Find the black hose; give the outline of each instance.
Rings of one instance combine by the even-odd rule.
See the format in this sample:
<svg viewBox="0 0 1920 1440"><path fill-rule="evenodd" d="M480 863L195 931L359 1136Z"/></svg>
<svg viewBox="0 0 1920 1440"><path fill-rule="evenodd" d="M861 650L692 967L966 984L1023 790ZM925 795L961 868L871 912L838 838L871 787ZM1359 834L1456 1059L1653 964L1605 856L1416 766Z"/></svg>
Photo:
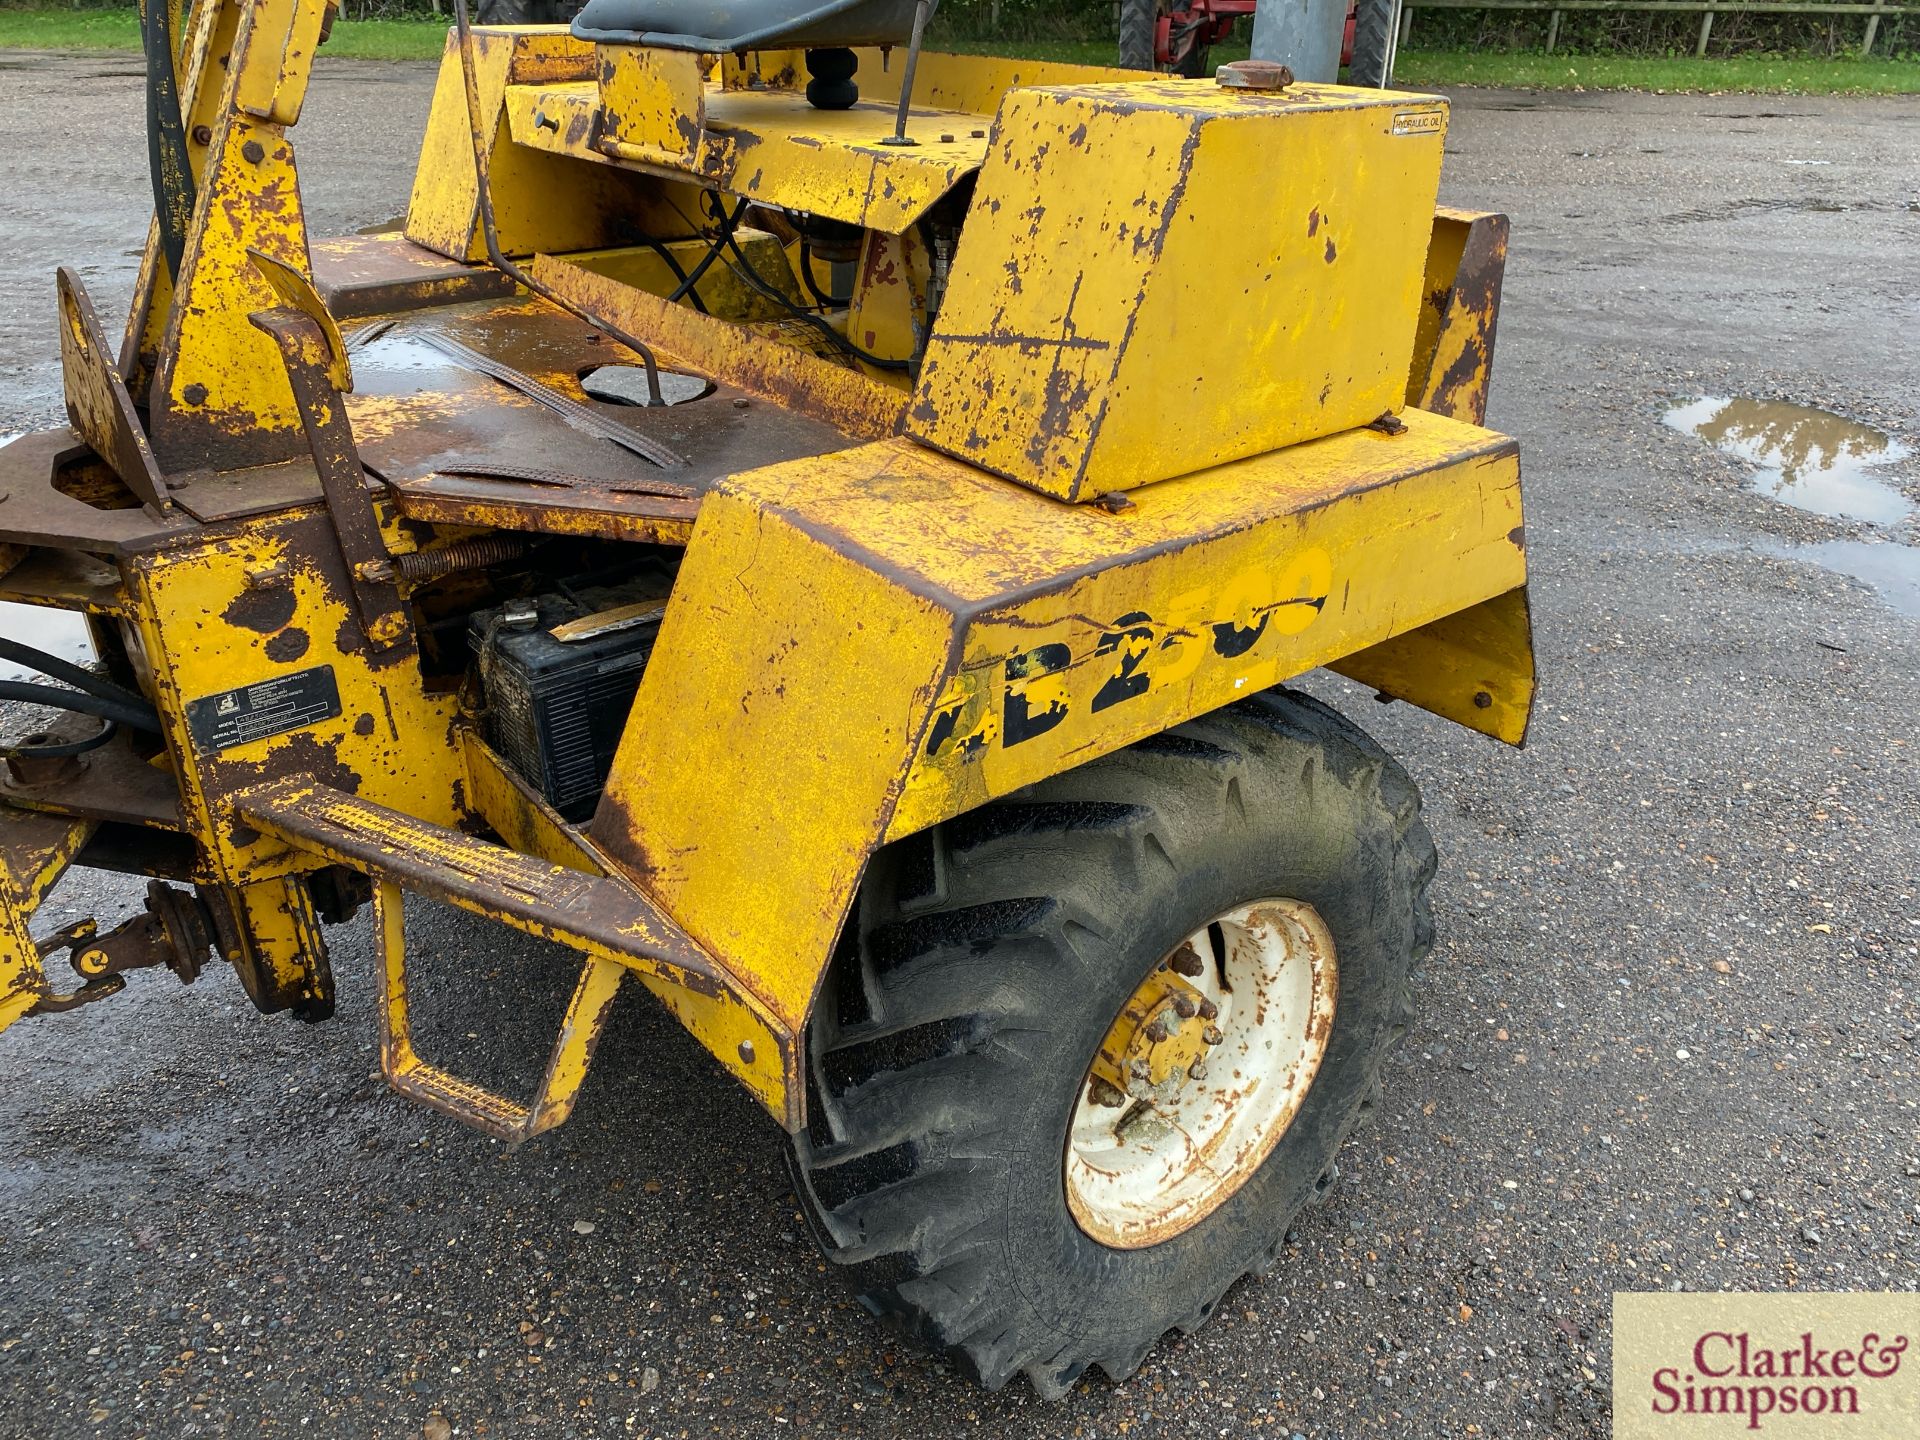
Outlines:
<svg viewBox="0 0 1920 1440"><path fill-rule="evenodd" d="M153 708L145 696L114 683L78 665L19 641L0 636L0 657L33 669L51 678L63 681L87 693L122 704L149 710Z"/></svg>
<svg viewBox="0 0 1920 1440"><path fill-rule="evenodd" d="M177 84L169 0L143 0L141 11L142 42L146 61L146 115L148 132L150 176L162 249L170 274L178 284L188 226L195 202L195 189Z"/></svg>
<svg viewBox="0 0 1920 1440"><path fill-rule="evenodd" d="M688 297L693 308L701 314L709 314L703 301L692 288L695 283L695 277L690 277L669 246L650 236L643 235L639 239L660 257L679 284L669 300L676 300L684 295Z"/></svg>
<svg viewBox="0 0 1920 1440"><path fill-rule="evenodd" d="M809 243L803 239L800 245L800 274L805 286L824 309L842 309L850 305L851 301L833 296L820 286L813 272L813 260Z"/></svg>
<svg viewBox="0 0 1920 1440"><path fill-rule="evenodd" d="M730 223L725 215L723 206L718 208L716 218L720 226L720 231L713 240L707 252L697 264L693 271L685 277L679 287L667 297L668 303L674 303L694 292L694 288L716 259L722 257L731 223L736 223L746 210L748 202L741 200Z"/></svg>
<svg viewBox="0 0 1920 1440"><path fill-rule="evenodd" d="M800 305L760 276L735 239L731 222L723 225L722 238L739 263L728 262L739 277L764 296L783 306L796 318L815 326L837 347L857 359L882 370L906 372L911 368L909 360L883 358L866 351L844 336L825 319Z"/></svg>
<svg viewBox="0 0 1920 1440"><path fill-rule="evenodd" d="M163 733L160 722L153 710L139 708L101 696L33 682L0 679L0 700L14 700L103 718L131 728L157 734Z"/></svg>
<svg viewBox="0 0 1920 1440"><path fill-rule="evenodd" d="M0 753L7 757L16 757L32 759L72 757L103 747L118 733L118 724L108 719L96 734L75 741L40 744L17 744L0 749Z"/></svg>

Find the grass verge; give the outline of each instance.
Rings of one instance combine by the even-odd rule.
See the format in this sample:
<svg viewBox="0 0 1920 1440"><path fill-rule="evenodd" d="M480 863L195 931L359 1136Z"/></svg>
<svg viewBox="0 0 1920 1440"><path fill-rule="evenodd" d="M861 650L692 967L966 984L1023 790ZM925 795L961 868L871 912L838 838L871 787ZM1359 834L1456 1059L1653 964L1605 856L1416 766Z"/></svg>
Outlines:
<svg viewBox="0 0 1920 1440"><path fill-rule="evenodd" d="M1812 95L1920 93L1920 59L1719 58L1551 55L1535 52L1428 51L1410 48L1401 52L1396 83L1406 88L1502 87L1510 88L1771 93ZM138 15L133 9L79 10L30 7L0 8L0 48L138 51ZM386 60L435 59L441 54L449 22L444 19L337 21L323 57ZM1114 61L1109 41L942 41L944 49L1105 65ZM1213 53L1217 63L1244 57L1244 45L1229 45Z"/></svg>
<svg viewBox="0 0 1920 1440"><path fill-rule="evenodd" d="M64 51L137 51L141 48L138 15L136 9L88 10L26 8L0 8L0 48ZM385 60L438 59L450 21L423 20L393 20L337 21L321 54L325 57Z"/></svg>

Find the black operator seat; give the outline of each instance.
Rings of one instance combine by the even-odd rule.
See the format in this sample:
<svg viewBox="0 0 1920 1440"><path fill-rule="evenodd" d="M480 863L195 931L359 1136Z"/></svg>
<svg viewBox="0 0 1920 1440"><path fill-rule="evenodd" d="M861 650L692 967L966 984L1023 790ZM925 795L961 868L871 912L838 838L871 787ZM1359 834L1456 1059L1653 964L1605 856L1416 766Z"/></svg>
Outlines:
<svg viewBox="0 0 1920 1440"><path fill-rule="evenodd" d="M814 4L793 0L590 0L572 23L572 34L582 40L719 54L772 49L812 49L869 46L906 46L911 40L917 0L831 0Z"/></svg>

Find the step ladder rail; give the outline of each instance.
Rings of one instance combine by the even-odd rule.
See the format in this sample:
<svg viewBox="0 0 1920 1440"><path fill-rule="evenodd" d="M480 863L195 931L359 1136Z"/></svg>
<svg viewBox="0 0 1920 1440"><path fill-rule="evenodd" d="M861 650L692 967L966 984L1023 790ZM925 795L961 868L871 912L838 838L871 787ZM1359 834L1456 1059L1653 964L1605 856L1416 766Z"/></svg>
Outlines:
<svg viewBox="0 0 1920 1440"><path fill-rule="evenodd" d="M412 1037L402 887L390 879L377 881L372 902L381 980L378 1011L379 1044L382 1072L393 1090L515 1146L564 1122L571 1114L598 1041L629 968L615 961L590 956L584 963L534 1100L524 1105L430 1063L417 1052Z"/></svg>
<svg viewBox="0 0 1920 1440"><path fill-rule="evenodd" d="M748 999L705 950L623 876L583 872L423 820L305 778L250 788L235 797L246 822L307 856L362 871L372 880L376 948L380 967L377 1012L382 1073L394 1091L515 1146L569 1118L613 1002L629 972L652 989L661 983L703 995L731 995L745 1005ZM430 1062L415 1049L404 916L408 896L437 900L577 951L584 961L537 1093L524 1105ZM786 1037L769 1030L768 1037L784 1058ZM758 1053L743 1041L743 1063Z"/></svg>

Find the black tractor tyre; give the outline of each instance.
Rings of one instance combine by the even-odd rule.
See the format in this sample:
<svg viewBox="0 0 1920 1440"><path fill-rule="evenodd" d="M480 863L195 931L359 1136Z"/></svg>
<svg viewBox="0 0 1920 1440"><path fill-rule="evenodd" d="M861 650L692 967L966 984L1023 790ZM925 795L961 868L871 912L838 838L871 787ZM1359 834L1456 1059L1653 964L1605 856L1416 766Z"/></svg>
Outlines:
<svg viewBox="0 0 1920 1440"><path fill-rule="evenodd" d="M474 24L499 26L569 24L583 7L585 0L478 0L473 7Z"/></svg>
<svg viewBox="0 0 1920 1440"><path fill-rule="evenodd" d="M888 848L875 857L810 1028L810 1127L789 1148L790 1175L816 1239L872 1311L943 1351L990 1389L1023 1371L1042 1398L1061 1397L1091 1365L1123 1380L1170 1328L1189 1332L1208 1319L1232 1283L1274 1261L1291 1218L1333 1182L1337 1151L1376 1096L1384 1058L1412 1021L1408 971L1432 943L1426 891L1437 862L1412 781L1374 742L1332 710L1300 694L1273 690L1042 782ZM1170 950L1216 915L1269 895L1305 900L1318 910L1337 944L1338 996L1325 1056L1293 1122L1244 1185L1196 1225L1144 1249L1108 1248L1080 1230L1066 1204L1063 1162L1070 1117L1096 1047L1125 1000Z"/></svg>
<svg viewBox="0 0 1920 1440"><path fill-rule="evenodd" d="M1385 89L1391 84L1390 49L1397 8L1394 0L1358 0L1355 10L1355 28L1348 68L1347 83L1354 86Z"/></svg>
<svg viewBox="0 0 1920 1440"><path fill-rule="evenodd" d="M1158 69L1156 54L1156 35L1158 15L1158 0L1121 0L1118 22L1118 64L1120 68L1153 71Z"/></svg>

